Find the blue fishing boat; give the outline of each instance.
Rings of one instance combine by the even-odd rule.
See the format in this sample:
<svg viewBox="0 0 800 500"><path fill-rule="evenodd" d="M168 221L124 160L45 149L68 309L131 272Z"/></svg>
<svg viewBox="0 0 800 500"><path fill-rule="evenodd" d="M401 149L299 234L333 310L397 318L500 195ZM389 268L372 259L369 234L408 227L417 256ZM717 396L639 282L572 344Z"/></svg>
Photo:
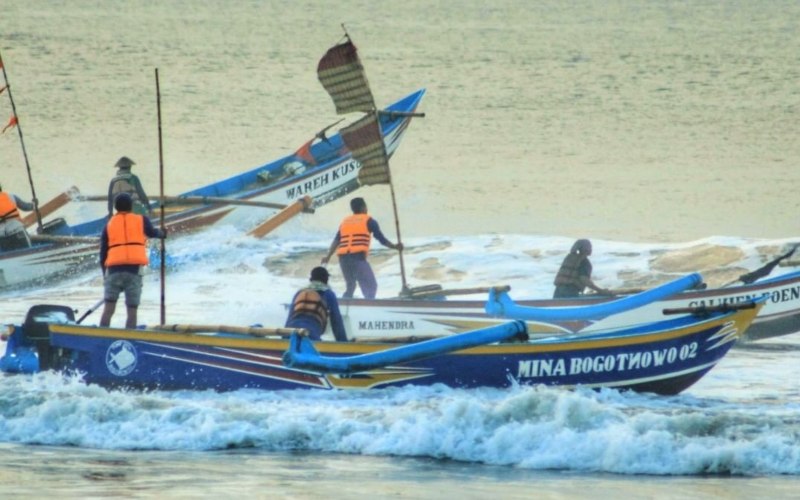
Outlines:
<svg viewBox="0 0 800 500"><path fill-rule="evenodd" d="M10 327L6 353L0 360L0 369L12 373L30 373L49 369L81 373L87 383L114 388L153 389L188 389L226 391L247 388L271 390L298 389L377 389L397 386L442 384L459 388L492 387L502 388L517 384L599 388L603 387L674 395L688 388L716 365L747 329L763 305L763 297L751 302L727 306L665 310L663 315L641 326L580 335L560 335L530 339L524 321L510 321L474 331L422 341L311 342L301 330L192 325L165 325L144 329L105 328L76 324L71 308L53 305L34 306L23 324Z"/></svg>
<svg viewBox="0 0 800 500"><path fill-rule="evenodd" d="M165 223L170 236L203 229L216 224L230 224L259 237L287 217L303 211L310 211L341 197L366 184L361 175L362 164L352 154L340 132L326 134L330 127L326 127L295 152L228 178L191 190L176 196L165 197ZM39 233L31 236L34 243L32 247L0 252L0 291L47 282L57 277L69 276L95 264L99 247L99 237L107 220L105 215L70 226L63 218L52 218L44 223ZM380 134L376 140L382 140L388 157L394 154L413 117L422 115L415 112L426 91L420 88L377 113ZM75 196L79 199L94 201L107 201L106 197ZM154 211L160 202L152 201L151 207ZM53 200L64 200L64 193Z"/></svg>

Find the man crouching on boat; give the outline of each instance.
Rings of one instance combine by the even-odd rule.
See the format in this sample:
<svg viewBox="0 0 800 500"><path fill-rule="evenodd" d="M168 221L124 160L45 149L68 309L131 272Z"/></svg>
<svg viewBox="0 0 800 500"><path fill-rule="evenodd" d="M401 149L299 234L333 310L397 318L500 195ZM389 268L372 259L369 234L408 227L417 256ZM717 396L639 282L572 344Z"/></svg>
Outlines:
<svg viewBox="0 0 800 500"><path fill-rule="evenodd" d="M309 283L306 287L298 291L293 297L289 313L285 326L293 328L305 328L309 333L309 337L313 340L320 340L327 327L329 319L335 339L341 342L347 342L347 337L336 295L328 286L329 272L323 267L316 267L311 271Z"/></svg>
<svg viewBox="0 0 800 500"><path fill-rule="evenodd" d="M154 228L150 220L145 216L132 213L133 203L132 197L126 192L116 195L114 206L117 212L108 222L101 235L100 261L104 276L104 308L99 326L108 327L114 313L119 295L124 291L127 310L126 328L135 328L137 323L137 309L140 302L142 287L141 268L149 263L146 242L147 237L154 238L166 238L165 233Z"/></svg>

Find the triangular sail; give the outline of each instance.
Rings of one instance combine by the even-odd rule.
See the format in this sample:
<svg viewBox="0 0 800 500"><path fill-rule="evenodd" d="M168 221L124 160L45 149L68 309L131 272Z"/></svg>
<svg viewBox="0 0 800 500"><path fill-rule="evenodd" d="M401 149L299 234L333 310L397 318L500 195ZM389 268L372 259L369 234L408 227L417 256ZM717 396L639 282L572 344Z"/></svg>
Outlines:
<svg viewBox="0 0 800 500"><path fill-rule="evenodd" d="M382 184L391 183L391 178L388 160L376 112L372 112L355 122L342 129L340 133L343 141L355 159L361 163L361 168L358 175L359 183L363 185Z"/></svg>
<svg viewBox="0 0 800 500"><path fill-rule="evenodd" d="M355 46L348 38L345 42L330 48L320 61L318 65L318 77L322 85L330 95L335 105L337 114L344 114L357 111L368 112L375 110L375 103L362 65Z"/></svg>

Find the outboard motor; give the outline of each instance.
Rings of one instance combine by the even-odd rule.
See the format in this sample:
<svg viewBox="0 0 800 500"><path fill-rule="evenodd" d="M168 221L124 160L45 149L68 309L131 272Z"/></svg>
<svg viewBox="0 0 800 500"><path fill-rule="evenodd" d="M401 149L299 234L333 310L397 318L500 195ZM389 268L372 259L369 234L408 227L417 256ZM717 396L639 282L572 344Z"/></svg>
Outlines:
<svg viewBox="0 0 800 500"><path fill-rule="evenodd" d="M21 326L14 326L13 331L7 340L6 353L0 360L0 370L11 373L34 373L56 367L57 352L53 349L50 343L49 323L75 323L74 311L66 306L44 304L31 307L26 316L25 321Z"/></svg>

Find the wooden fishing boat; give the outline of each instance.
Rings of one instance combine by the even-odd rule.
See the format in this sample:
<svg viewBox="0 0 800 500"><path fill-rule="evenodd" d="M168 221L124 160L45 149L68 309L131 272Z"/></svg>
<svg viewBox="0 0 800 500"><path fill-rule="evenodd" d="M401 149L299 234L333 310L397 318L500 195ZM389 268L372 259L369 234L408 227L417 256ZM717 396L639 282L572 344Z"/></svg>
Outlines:
<svg viewBox="0 0 800 500"><path fill-rule="evenodd" d="M326 128L296 152L228 178L165 199L165 224L170 235L199 230L215 224L231 224L258 237L264 236L275 223L302 211L311 211L351 192L364 184L359 178L361 166L344 143L340 133L325 135ZM95 263L99 247L99 237L107 220L105 216L70 226L63 218L54 218L43 224L38 234L32 235L34 245L30 248L0 252L0 290L38 284L78 272ZM388 155L395 153L425 90L421 89L388 106L379 114L380 132ZM150 205L155 211L159 202L154 200Z"/></svg>
<svg viewBox="0 0 800 500"><path fill-rule="evenodd" d="M495 325L515 317L509 306L530 307L565 313L558 317L552 316L526 320L532 332L570 335L574 333L589 334L600 331L633 326L649 321L662 309L670 308L714 306L746 302L762 296L766 299L765 305L743 340L751 341L800 332L800 272L792 272L776 277L763 279L747 284L715 288L695 289L677 292L636 308L588 318L577 318L572 312L577 308L613 302L620 297L589 295L573 299L527 299L514 302L507 291L497 288L483 288L464 291L480 293L480 298L457 299L447 297L448 290L432 290L417 297L404 297L368 300L362 299L341 299L339 304L349 335L358 339L415 337L454 334ZM485 292L489 292L488 303Z"/></svg>
<svg viewBox="0 0 800 500"><path fill-rule="evenodd" d="M29 373L46 369L78 371L87 383L114 388L155 389L235 390L245 388L273 390L294 389L375 389L399 386L443 384L456 388L503 387L540 384L570 387L613 388L675 395L692 385L718 363L752 322L765 299L761 298L746 304L709 308L663 311L677 316L652 316L646 325L581 335L559 335L530 340L524 322L512 321L469 332L415 343L310 341L302 332L283 329L161 326L148 329L120 329L75 325L70 307L41 305L33 307L22 325L11 327L6 354L0 360L0 369L12 373Z"/></svg>

